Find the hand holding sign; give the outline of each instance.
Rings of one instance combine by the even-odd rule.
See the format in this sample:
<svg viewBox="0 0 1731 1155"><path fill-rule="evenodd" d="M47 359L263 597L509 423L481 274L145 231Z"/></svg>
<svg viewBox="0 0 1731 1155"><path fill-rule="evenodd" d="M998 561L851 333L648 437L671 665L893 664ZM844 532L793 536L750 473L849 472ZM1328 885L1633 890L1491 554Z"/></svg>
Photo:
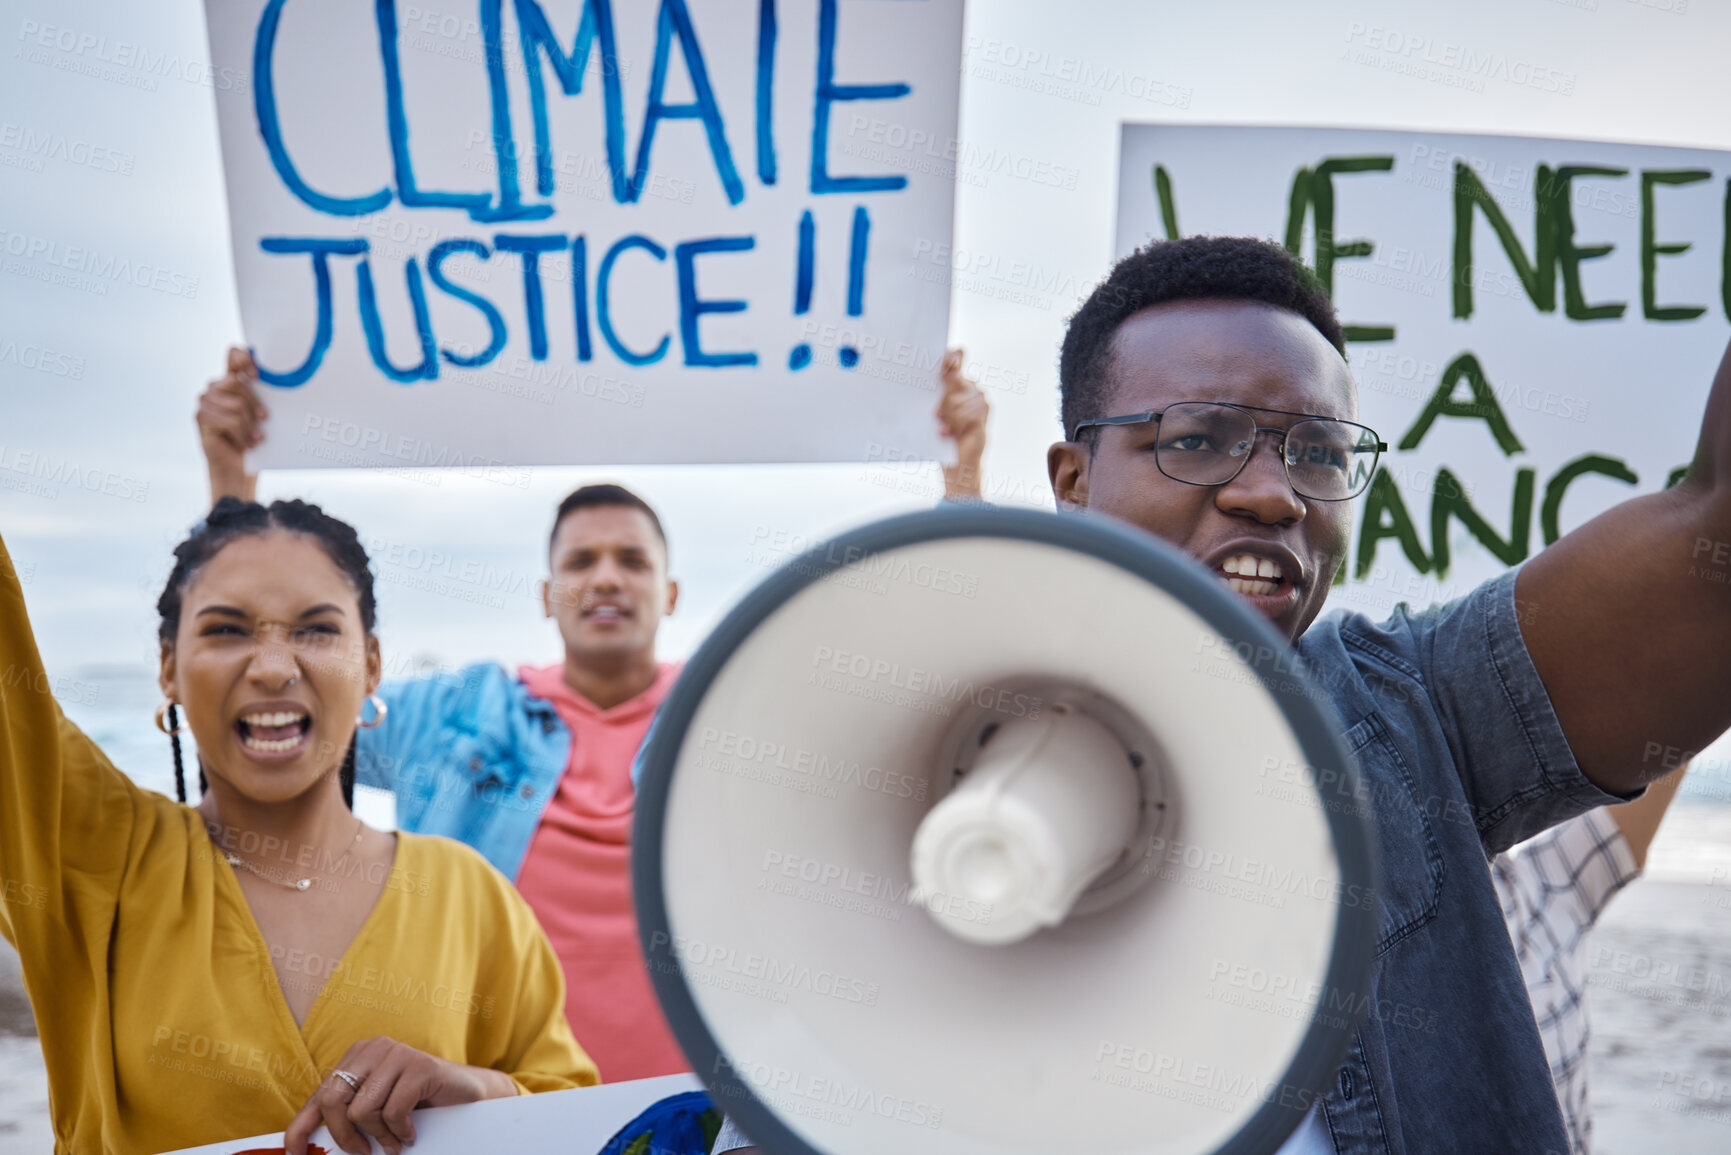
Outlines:
<svg viewBox="0 0 1731 1155"><path fill-rule="evenodd" d="M249 353L245 349L233 348L228 350L226 375L211 382L199 400L196 421L210 477L212 501L227 495L250 501L255 499L257 477L246 470L246 454L263 441L263 424L270 414L256 393L257 372Z"/></svg>
<svg viewBox="0 0 1731 1155"><path fill-rule="evenodd" d="M982 389L963 372L963 350L953 349L946 354L940 369L943 391L937 410L941 435L956 445L956 462L943 466L946 499L977 500L983 496L981 466L986 440L986 430L990 407Z"/></svg>
<svg viewBox="0 0 1731 1155"><path fill-rule="evenodd" d="M939 158L954 151L961 8L959 0L887 4L870 0L673 0L621 7L610 0L478 0L472 10L440 13L383 0L368 13L259 1L208 6L214 59L252 65L252 85L218 99L243 318L274 417L261 465L474 465L551 462L861 460L874 442L934 456L937 445L916 392L929 389L947 327L948 284L907 277L907 256L920 244L948 244L954 187ZM868 143L862 125L894 118L897 147Z"/></svg>
<svg viewBox="0 0 1731 1155"><path fill-rule="evenodd" d="M353 1155L371 1155L370 1136L390 1155L400 1155L404 1146L415 1143L416 1133L411 1112L417 1108L450 1106L518 1095L517 1085L503 1072L444 1060L387 1037L374 1037L351 1046L332 1075L326 1078L284 1132L284 1147L289 1155L304 1155L304 1147L315 1129L323 1123L340 1149Z"/></svg>
<svg viewBox="0 0 1731 1155"><path fill-rule="evenodd" d="M413 1117L414 1150L429 1155L465 1155L502 1149L531 1151L554 1150L581 1155L613 1155L649 1149L671 1155L696 1155L707 1148L720 1119L692 1075L678 1075L531 1095L514 1096L452 1107L418 1110ZM264 1135L236 1139L182 1151L178 1155L301 1155L291 1136ZM304 1155L329 1155L337 1142L322 1128L312 1133ZM343 1150L369 1151L364 1137L358 1147ZM500 1148L502 1137L509 1137L508 1147ZM304 1142L308 1134L299 1132L297 1141Z"/></svg>

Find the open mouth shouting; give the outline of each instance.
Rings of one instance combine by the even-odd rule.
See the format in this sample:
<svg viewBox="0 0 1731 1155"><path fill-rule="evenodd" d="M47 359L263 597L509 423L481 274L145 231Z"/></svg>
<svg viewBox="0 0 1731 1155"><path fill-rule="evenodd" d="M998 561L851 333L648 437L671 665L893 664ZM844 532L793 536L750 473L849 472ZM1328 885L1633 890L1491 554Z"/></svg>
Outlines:
<svg viewBox="0 0 1731 1155"><path fill-rule="evenodd" d="M1228 553L1215 564L1214 571L1236 593L1268 618L1280 618L1300 600L1301 570L1295 558L1274 555L1283 551L1237 548Z"/></svg>
<svg viewBox="0 0 1731 1155"><path fill-rule="evenodd" d="M1268 596L1278 593L1285 579L1283 567L1269 558L1257 558L1248 554L1238 554L1226 559L1221 566L1229 587L1241 594Z"/></svg>
<svg viewBox="0 0 1731 1155"><path fill-rule="evenodd" d="M295 756L306 746L312 723L311 715L297 705L283 703L251 708L237 718L234 727L243 749L256 759L266 761L286 760Z"/></svg>

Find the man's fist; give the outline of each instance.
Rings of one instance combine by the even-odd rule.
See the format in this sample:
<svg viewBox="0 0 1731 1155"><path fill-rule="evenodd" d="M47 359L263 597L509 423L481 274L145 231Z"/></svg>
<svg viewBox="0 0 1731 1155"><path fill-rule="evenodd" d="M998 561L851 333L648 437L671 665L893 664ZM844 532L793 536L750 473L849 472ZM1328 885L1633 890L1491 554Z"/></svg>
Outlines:
<svg viewBox="0 0 1731 1155"><path fill-rule="evenodd" d="M224 376L211 382L200 397L196 417L202 446L209 470L212 502L226 495L252 501L256 493L256 475L248 475L245 469L245 453L263 440L262 423L269 413L255 392L257 373L249 353L244 349L230 348L227 355L227 368Z"/></svg>

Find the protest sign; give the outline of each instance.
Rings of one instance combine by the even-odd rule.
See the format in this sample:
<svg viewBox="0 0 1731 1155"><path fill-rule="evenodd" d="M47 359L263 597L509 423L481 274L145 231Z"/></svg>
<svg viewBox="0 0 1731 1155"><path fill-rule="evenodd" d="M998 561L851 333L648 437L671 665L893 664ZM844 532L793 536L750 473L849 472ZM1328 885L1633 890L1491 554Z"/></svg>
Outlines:
<svg viewBox="0 0 1731 1155"><path fill-rule="evenodd" d="M690 1149L661 1134L657 1127L682 1131L689 1127L692 1108L711 1110L695 1075L677 1075L416 1111L414 1115L417 1155L471 1155L502 1150L557 1151L573 1155L601 1155L612 1139L623 1137L617 1150L627 1152L640 1134L652 1138L639 1149L683 1155ZM174 1155L266 1155L283 1150L281 1132L186 1149ZM339 1150L322 1126L312 1137L310 1143L333 1155Z"/></svg>
<svg viewBox="0 0 1731 1155"><path fill-rule="evenodd" d="M440 0L359 4L325 0L211 0L206 7L213 60L248 80L216 95L241 314L272 415L255 466L460 466L479 471L508 464L869 460L878 446L938 456L932 411L948 319L948 279L916 277L915 250L949 244L960 58L962 0Z"/></svg>
<svg viewBox="0 0 1731 1155"><path fill-rule="evenodd" d="M1272 237L1303 257L1329 289L1344 325L1362 418L1391 446L1354 514L1352 546L1331 602L1382 617L1399 601L1419 605L1458 596L1623 499L1672 485L1693 455L1707 390L1731 329L1731 153L1568 140L1325 129L1125 125L1122 138L1117 248L1120 256L1153 238L1201 234ZM1702 577L1725 582L1727 567L1702 557Z"/></svg>

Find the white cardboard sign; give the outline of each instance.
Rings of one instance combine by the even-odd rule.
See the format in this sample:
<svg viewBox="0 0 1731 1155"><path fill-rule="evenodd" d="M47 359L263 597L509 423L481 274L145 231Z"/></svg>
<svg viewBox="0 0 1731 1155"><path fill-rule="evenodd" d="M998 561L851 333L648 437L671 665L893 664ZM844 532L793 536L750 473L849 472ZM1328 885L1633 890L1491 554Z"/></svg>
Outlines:
<svg viewBox="0 0 1731 1155"><path fill-rule="evenodd" d="M929 414L948 323L948 281L918 277L914 256L950 241L954 172L926 159L956 150L962 0L294 0L208 0L212 60L248 79L216 94L243 329L261 367L272 417L254 465L275 467L868 460L888 446L934 457L940 446Z"/></svg>
<svg viewBox="0 0 1731 1155"><path fill-rule="evenodd" d="M413 1115L417 1137L413 1150L419 1155L487 1155L502 1151L555 1151L573 1155L595 1155L618 1131L660 1100L703 1088L694 1075L678 1075L417 1111ZM174 1155L246 1155L281 1150L281 1132L186 1149ZM340 1151L322 1126L309 1141L334 1155Z"/></svg>
<svg viewBox="0 0 1731 1155"><path fill-rule="evenodd" d="M1361 415L1391 445L1369 494L1357 500L1345 580L1330 602L1381 617L1402 600L1417 606L1458 596L1626 497L1663 489L1693 455L1708 387L1731 332L1731 153L1568 140L1331 129L1125 125L1122 137L1117 249L1122 256L1152 238L1199 234L1259 236L1287 244L1326 280L1347 332Z"/></svg>

